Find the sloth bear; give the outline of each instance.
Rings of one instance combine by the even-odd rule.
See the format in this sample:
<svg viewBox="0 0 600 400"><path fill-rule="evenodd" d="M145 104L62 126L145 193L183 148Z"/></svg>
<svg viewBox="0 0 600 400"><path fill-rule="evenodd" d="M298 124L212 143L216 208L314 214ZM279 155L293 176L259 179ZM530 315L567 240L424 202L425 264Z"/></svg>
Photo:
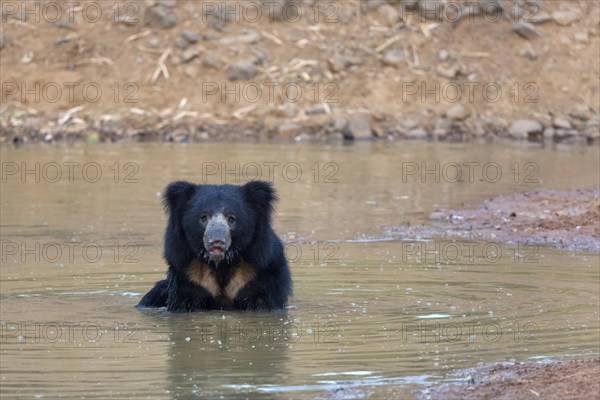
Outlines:
<svg viewBox="0 0 600 400"><path fill-rule="evenodd" d="M183 181L169 184L163 198L165 208L169 215L164 242L164 257L168 264L167 279L157 282L154 288L143 297L137 307L144 308L166 307L169 312L191 312L207 310L242 310L265 311L281 309L285 306L292 289L291 277L282 242L271 228L271 216L277 196L271 184L263 181L252 181L242 186L228 185L198 185Z"/></svg>

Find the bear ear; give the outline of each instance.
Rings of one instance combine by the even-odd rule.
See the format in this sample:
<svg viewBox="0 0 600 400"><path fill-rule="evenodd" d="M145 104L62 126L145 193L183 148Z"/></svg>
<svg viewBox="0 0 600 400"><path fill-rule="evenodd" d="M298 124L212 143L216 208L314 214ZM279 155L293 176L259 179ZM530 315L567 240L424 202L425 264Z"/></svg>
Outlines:
<svg viewBox="0 0 600 400"><path fill-rule="evenodd" d="M187 201L195 192L198 186L185 181L176 181L168 185L163 196L163 202L164 206L167 211L172 212L177 208L177 206Z"/></svg>
<svg viewBox="0 0 600 400"><path fill-rule="evenodd" d="M269 182L255 180L249 182L242 187L243 191L252 204L257 206L268 213L272 210L274 203L278 201L278 198L272 184Z"/></svg>

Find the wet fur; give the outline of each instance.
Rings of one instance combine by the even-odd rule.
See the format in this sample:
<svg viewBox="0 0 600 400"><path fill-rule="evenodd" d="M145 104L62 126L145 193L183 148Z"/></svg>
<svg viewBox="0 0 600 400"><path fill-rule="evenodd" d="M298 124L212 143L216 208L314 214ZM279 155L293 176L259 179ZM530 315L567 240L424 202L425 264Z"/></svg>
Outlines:
<svg viewBox="0 0 600 400"><path fill-rule="evenodd" d="M271 216L277 197L270 183L259 181L254 181L242 186L224 185L197 185L180 181L169 185L164 196L165 207L170 216L165 234L164 256L169 266L166 279L158 282L141 300L137 307L166 307L169 312L189 312L216 309L255 310L276 310L284 307L291 292L291 278L282 243L271 227ZM237 224L231 229L232 242L222 261L217 265L211 262L202 242L204 231L198 221L199 212L206 209L219 210L225 209L235 210Z"/></svg>

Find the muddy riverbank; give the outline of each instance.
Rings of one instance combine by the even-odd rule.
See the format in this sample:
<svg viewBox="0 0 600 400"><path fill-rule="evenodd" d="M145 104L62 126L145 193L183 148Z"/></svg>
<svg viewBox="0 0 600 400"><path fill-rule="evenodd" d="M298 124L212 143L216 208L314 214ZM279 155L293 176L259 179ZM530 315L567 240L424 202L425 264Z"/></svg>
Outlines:
<svg viewBox="0 0 600 400"><path fill-rule="evenodd" d="M394 233L409 238L432 237L446 237L479 241L493 241L516 245L541 245L568 250L600 251L600 188L590 190L559 191L553 190L539 190L517 194L494 197L474 207L460 210L440 210L429 214L430 223L418 226L406 226L398 228Z"/></svg>
<svg viewBox="0 0 600 400"><path fill-rule="evenodd" d="M466 400L485 399L513 400L522 399L545 399L552 400L596 398L600 395L600 359L572 361L550 363L519 363L507 365L499 365L477 368L464 372L463 383L446 384L434 387L424 391L421 398L426 399L462 399Z"/></svg>
<svg viewBox="0 0 600 400"><path fill-rule="evenodd" d="M2 9L4 28L0 37L2 88L0 108L0 141L177 141L286 141L336 139L418 139L444 141L505 138L551 143L597 143L600 136L600 88L597 77L600 73L600 6L597 1L522 2L505 0L480 2L415 0L321 1L304 0L229 2L155 0L103 2L88 0L75 4L58 1L49 6L36 2L8 2Z"/></svg>

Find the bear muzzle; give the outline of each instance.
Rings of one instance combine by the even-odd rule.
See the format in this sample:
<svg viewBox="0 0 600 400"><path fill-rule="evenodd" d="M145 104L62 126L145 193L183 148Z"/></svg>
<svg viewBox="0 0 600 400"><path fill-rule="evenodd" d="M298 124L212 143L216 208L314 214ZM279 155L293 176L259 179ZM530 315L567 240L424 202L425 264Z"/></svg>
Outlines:
<svg viewBox="0 0 600 400"><path fill-rule="evenodd" d="M220 263L225 257L225 255L231 244L231 239L230 228L223 214L216 214L209 219L205 231L203 239L205 249L208 251L210 260L216 264Z"/></svg>

